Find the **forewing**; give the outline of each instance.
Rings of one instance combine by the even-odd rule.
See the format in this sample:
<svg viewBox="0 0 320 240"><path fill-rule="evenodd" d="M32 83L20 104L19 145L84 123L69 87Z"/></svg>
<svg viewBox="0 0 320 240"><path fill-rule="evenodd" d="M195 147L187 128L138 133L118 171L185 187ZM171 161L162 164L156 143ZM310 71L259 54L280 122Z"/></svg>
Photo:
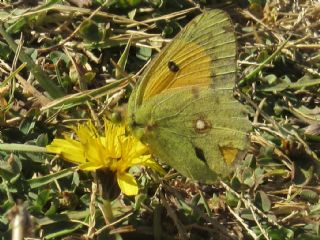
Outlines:
<svg viewBox="0 0 320 240"><path fill-rule="evenodd" d="M211 10L193 19L176 37L173 41L166 46L161 53L152 62L143 75L139 84L135 101L135 107L139 105L144 101L168 89L178 88L193 85L193 86L204 85L224 86L226 88L232 88L234 85L236 66L235 62L236 48L234 30L232 23L228 15L224 12L220 10Z"/></svg>

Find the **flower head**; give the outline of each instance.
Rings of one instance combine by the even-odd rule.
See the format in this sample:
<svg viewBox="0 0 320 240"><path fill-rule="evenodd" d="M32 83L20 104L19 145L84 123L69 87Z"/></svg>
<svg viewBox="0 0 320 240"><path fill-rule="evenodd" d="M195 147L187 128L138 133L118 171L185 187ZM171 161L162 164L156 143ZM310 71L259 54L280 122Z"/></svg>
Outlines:
<svg viewBox="0 0 320 240"><path fill-rule="evenodd" d="M75 127L72 128L78 138L74 139L66 135L64 139L54 139L52 143L46 147L49 152L59 154L66 160L79 165L79 169L86 171L92 171L100 169L111 170L116 176L118 185L123 193L127 195L136 195L138 192L138 186L134 176L127 171L133 166L138 165L142 165L150 167L160 172L164 172L160 165L155 162L148 153L148 148L135 138L132 136L127 136L125 132L125 127L121 125L118 125L106 120L105 123L105 130L104 135L100 135L91 121L83 124L79 124Z"/></svg>

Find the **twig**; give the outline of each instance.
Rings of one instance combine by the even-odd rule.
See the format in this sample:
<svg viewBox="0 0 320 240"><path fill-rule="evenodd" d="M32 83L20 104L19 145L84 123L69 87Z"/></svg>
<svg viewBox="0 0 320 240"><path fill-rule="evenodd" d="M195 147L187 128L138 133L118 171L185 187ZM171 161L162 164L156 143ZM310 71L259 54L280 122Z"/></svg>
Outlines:
<svg viewBox="0 0 320 240"><path fill-rule="evenodd" d="M90 202L89 209L90 213L89 218L89 225L87 234L88 238L92 238L95 233L94 234L95 224L95 216L96 210L95 212L96 203L95 205L96 201L97 185L95 182L92 182L92 189Z"/></svg>
<svg viewBox="0 0 320 240"><path fill-rule="evenodd" d="M252 238L256 240L260 239L259 238L250 228L238 214L232 210L232 208L227 205L227 207L229 211L239 222L247 231L249 235L251 235Z"/></svg>
<svg viewBox="0 0 320 240"><path fill-rule="evenodd" d="M263 228L258 220L256 215L252 206L249 207L249 208L252 214L253 218L260 230L264 237L268 240L270 240L270 236L269 238L268 234L264 228Z"/></svg>
<svg viewBox="0 0 320 240"><path fill-rule="evenodd" d="M95 232L94 235L97 236L102 232L107 229L112 227L117 224L123 221L128 219L128 216L129 218L132 214L133 216L133 212L130 213L115 221L111 223L106 225Z"/></svg>

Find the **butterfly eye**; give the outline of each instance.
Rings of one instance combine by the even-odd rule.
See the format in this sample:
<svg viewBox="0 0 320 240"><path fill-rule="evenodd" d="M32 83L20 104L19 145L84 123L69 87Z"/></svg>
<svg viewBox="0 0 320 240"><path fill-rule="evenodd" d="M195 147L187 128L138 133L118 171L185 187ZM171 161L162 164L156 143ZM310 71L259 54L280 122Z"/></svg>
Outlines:
<svg viewBox="0 0 320 240"><path fill-rule="evenodd" d="M175 73L179 71L180 69L178 65L173 61L169 61L168 63L168 67L170 71Z"/></svg>

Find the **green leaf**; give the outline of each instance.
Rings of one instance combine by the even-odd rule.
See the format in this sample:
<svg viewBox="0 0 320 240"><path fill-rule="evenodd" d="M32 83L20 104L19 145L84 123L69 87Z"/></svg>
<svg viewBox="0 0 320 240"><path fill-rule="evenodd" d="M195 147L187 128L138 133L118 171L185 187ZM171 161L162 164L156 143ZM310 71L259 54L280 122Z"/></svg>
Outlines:
<svg viewBox="0 0 320 240"><path fill-rule="evenodd" d="M143 0L118 0L117 3L118 7L123 8L129 8L138 6L141 2Z"/></svg>
<svg viewBox="0 0 320 240"><path fill-rule="evenodd" d="M139 211L141 207L141 206L147 198L147 195L145 194L139 194L135 196L135 204L134 209L135 211Z"/></svg>
<svg viewBox="0 0 320 240"><path fill-rule="evenodd" d="M45 148L33 145L21 144L7 144L3 143L5 144L0 144L0 150L4 151L15 152L36 152L45 153L47 152Z"/></svg>
<svg viewBox="0 0 320 240"><path fill-rule="evenodd" d="M24 17L20 17L20 18L8 27L7 30L6 30L8 34L14 34L20 32L21 32L22 28L27 24L27 19Z"/></svg>
<svg viewBox="0 0 320 240"><path fill-rule="evenodd" d="M309 202L310 203L314 204L318 202L319 200L319 196L317 192L307 189L305 189L301 191L299 195L300 195L301 199L302 199Z"/></svg>
<svg viewBox="0 0 320 240"><path fill-rule="evenodd" d="M39 226L43 226L53 224L57 222L63 222L71 220L69 219L80 220L85 218L90 214L88 209L85 210L69 211L68 211L62 214L60 213L55 215L49 216L51 217L36 218L36 221Z"/></svg>
<svg viewBox="0 0 320 240"><path fill-rule="evenodd" d="M124 51L121 55L117 63L119 67L120 68L116 68L116 70L115 75L117 79L118 79L125 76L123 76L124 74L126 65L128 58L131 45L131 38L130 38L126 46Z"/></svg>
<svg viewBox="0 0 320 240"><path fill-rule="evenodd" d="M65 64L69 64L70 60L66 54L62 52L58 51L52 51L54 52L50 52L49 57L51 60L55 65L62 60Z"/></svg>
<svg viewBox="0 0 320 240"><path fill-rule="evenodd" d="M236 195L231 192L226 192L226 203L231 207L236 207L238 205L239 199Z"/></svg>
<svg viewBox="0 0 320 240"><path fill-rule="evenodd" d="M249 186L250 187L254 186L255 184L255 180L253 172L254 171L250 168L245 168L242 174L243 182L245 184Z"/></svg>
<svg viewBox="0 0 320 240"><path fill-rule="evenodd" d="M296 82L292 82L287 78L282 79L280 82L276 83L273 86L261 88L256 89L259 91L270 92L279 92L283 91L287 89L291 89L295 90L302 89L309 87L312 87L320 84L320 78L312 79L310 76L306 75L305 75Z"/></svg>
<svg viewBox="0 0 320 240"><path fill-rule="evenodd" d="M163 232L162 228L162 224L163 218L162 220L163 210L163 206L159 205L157 205L154 210L153 215L153 229L154 239L157 240L161 240L162 238L162 232Z"/></svg>
<svg viewBox="0 0 320 240"><path fill-rule="evenodd" d="M264 212L268 212L271 208L271 202L267 194L263 191L258 191L256 194L255 198L255 202L256 206L263 210Z"/></svg>
<svg viewBox="0 0 320 240"><path fill-rule="evenodd" d="M268 231L267 232L270 238L270 239L275 240L290 240L294 239L294 231L293 231L290 229L282 227L283 228L278 229L274 228L268 229Z"/></svg>
<svg viewBox="0 0 320 240"><path fill-rule="evenodd" d="M11 54L11 51L8 45L0 41L0 58L2 58L4 60L8 60Z"/></svg>
<svg viewBox="0 0 320 240"><path fill-rule="evenodd" d="M26 135L27 135L34 129L36 122L33 116L32 115L31 113L28 117L24 118L19 127L19 130Z"/></svg>
<svg viewBox="0 0 320 240"><path fill-rule="evenodd" d="M51 195L50 190L43 190L39 193L34 205L34 208L40 212L44 211L43 210L43 209L49 200L51 199Z"/></svg>
<svg viewBox="0 0 320 240"><path fill-rule="evenodd" d="M242 210L240 215L241 217L242 218L246 220L252 221L256 221L255 220L252 214L252 213L249 209L246 209ZM257 215L256 216L259 220L259 216Z"/></svg>
<svg viewBox="0 0 320 240"><path fill-rule="evenodd" d="M138 50L137 54L136 52L136 57L139 59L146 61L150 59L152 55L152 49L148 47L140 47Z"/></svg>
<svg viewBox="0 0 320 240"><path fill-rule="evenodd" d="M61 178L67 177L68 176L72 174L75 170L75 168L68 168L55 173L51 174L41 177L31 179L27 181L30 185L31 190L32 189L40 187L55 181Z"/></svg>
<svg viewBox="0 0 320 240"><path fill-rule="evenodd" d="M13 182L16 180L22 169L22 165L20 161L18 159L14 159L14 157L9 157L9 160L5 161L0 161L0 177L9 182Z"/></svg>
<svg viewBox="0 0 320 240"><path fill-rule="evenodd" d="M98 42L102 41L104 37L104 33L102 29L100 29L99 25L95 22L91 20L86 20L86 21L82 23L79 31L80 35L85 41L92 42Z"/></svg>

